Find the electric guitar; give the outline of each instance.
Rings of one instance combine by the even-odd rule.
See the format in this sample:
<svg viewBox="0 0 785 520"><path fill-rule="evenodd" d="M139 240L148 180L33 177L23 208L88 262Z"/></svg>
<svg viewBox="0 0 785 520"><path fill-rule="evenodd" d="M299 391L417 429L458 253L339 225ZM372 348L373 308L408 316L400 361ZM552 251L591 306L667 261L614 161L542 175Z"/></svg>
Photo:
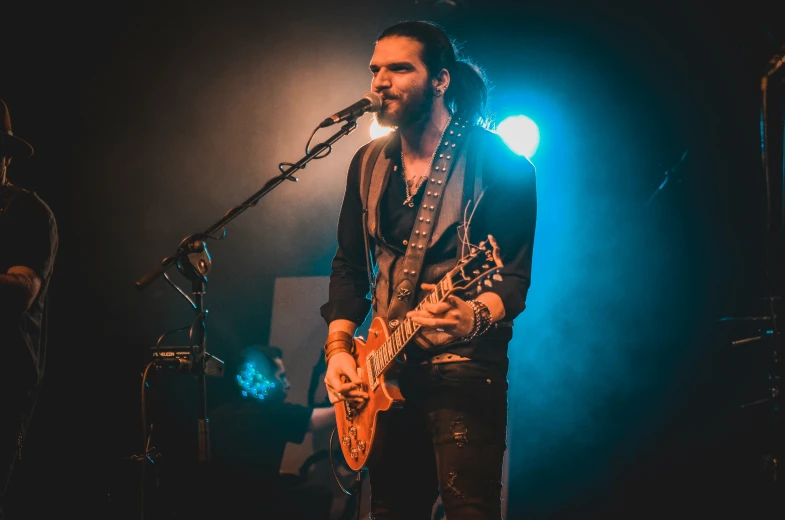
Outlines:
<svg viewBox="0 0 785 520"><path fill-rule="evenodd" d="M362 385L369 395L369 399L358 405L343 401L334 402L336 417L336 431L346 463L351 469L358 471L365 466L374 448L382 443L385 416L383 412L402 405L404 400L394 379L399 357L421 327L408 319L402 320L392 333L383 318L375 317L370 325L367 341L360 337L354 338L357 372L362 381ZM418 309L425 303L436 303L444 300L453 293L460 293L470 299L497 280L501 280L500 270L503 266L499 254L499 249L493 237L489 234L487 239L471 249L419 304Z"/></svg>

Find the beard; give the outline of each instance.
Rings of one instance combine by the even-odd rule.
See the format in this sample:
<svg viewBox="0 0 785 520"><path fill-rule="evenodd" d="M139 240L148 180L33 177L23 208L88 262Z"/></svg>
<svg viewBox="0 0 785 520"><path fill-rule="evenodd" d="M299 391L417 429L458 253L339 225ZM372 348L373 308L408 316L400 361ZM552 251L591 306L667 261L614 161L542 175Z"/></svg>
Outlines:
<svg viewBox="0 0 785 520"><path fill-rule="evenodd" d="M388 105L383 104L381 110L375 114L377 122L384 127L398 127L398 128L411 126L428 117L431 111L435 95L432 89L424 85L417 91L411 93L409 99L403 103L400 98L394 98L398 102L397 111L391 112Z"/></svg>

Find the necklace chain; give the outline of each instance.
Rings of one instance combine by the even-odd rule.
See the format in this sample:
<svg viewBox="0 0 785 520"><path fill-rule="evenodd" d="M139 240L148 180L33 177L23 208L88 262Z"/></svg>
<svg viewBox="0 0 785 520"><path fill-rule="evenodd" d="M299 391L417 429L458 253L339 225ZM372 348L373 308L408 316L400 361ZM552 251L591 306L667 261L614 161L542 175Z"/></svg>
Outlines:
<svg viewBox="0 0 785 520"><path fill-rule="evenodd" d="M419 192L419 190L430 174L436 155L447 128L449 127L451 120L451 116L449 116L446 124L442 131L439 142L435 148L429 165L424 175L420 176L415 185L413 180L411 181L407 178L403 150L401 150L401 170L405 186L406 194L406 198L402 204L410 207L414 207L413 197Z"/></svg>

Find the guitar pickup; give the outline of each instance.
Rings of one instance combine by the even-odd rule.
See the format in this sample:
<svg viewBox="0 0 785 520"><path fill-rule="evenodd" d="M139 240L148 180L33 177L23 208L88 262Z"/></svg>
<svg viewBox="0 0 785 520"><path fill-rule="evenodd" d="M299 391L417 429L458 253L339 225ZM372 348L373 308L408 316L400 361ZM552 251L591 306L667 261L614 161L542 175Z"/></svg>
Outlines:
<svg viewBox="0 0 785 520"><path fill-rule="evenodd" d="M374 391L378 386L379 384L377 376L373 366L373 362L374 356L370 354L366 359L366 367L369 381L370 385L370 391ZM369 389L364 388L365 392Z"/></svg>

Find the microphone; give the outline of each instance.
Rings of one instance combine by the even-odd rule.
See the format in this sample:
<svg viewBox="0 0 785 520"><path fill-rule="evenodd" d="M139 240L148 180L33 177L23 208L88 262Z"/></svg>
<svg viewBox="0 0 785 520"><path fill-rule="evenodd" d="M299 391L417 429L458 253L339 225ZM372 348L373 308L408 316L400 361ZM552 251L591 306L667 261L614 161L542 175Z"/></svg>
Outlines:
<svg viewBox="0 0 785 520"><path fill-rule="evenodd" d="M770 67L766 73L764 77L769 77L776 73L779 68L785 63L785 44L783 44L777 52L777 53L772 56L768 63Z"/></svg>
<svg viewBox="0 0 785 520"><path fill-rule="evenodd" d="M359 101L325 119L319 126L319 128L324 128L338 123L344 121L358 118L366 112L376 112L382 107L382 100L380 96L374 92L370 91Z"/></svg>

